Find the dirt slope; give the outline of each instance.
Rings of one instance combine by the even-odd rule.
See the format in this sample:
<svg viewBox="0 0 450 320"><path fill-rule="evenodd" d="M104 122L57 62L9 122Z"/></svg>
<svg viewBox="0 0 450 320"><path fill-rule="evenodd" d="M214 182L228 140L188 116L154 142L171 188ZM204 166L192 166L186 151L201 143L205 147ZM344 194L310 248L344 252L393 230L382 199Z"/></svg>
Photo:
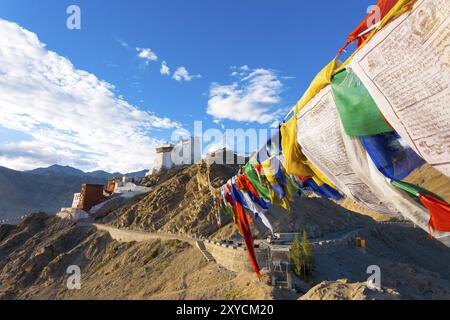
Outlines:
<svg viewBox="0 0 450 320"><path fill-rule="evenodd" d="M266 276L260 283L253 274L235 274L213 263L207 263L198 250L183 242L155 240L143 243L120 243L111 239L108 234L97 231L94 227L66 222L40 214L30 217L18 226L0 226L0 299L299 299L450 299L450 253L447 247L428 237L421 230L399 225L373 225L361 234L367 242L366 250L362 251L354 246L345 247L337 251L315 252L316 268L314 276L307 281L314 287L295 294L270 287ZM372 292L364 284L368 276L366 270L371 264L380 266L383 292ZM66 288L67 275L66 270L69 265L78 265L81 269L81 290L71 291Z"/></svg>
<svg viewBox="0 0 450 320"><path fill-rule="evenodd" d="M259 282L253 274L245 274L237 275L212 263L207 263L199 251L185 243L177 241L155 241L143 243L119 243L113 240L106 234L98 231L93 227L76 225L40 214L29 218L17 227L2 226L0 230L0 299L236 299L267 299L271 297L271 288L263 282ZM69 265L78 265L81 269L81 290L69 291L66 286L68 277L66 270Z"/></svg>
<svg viewBox="0 0 450 320"><path fill-rule="evenodd" d="M260 283L253 274L235 274L213 263L207 263L198 250L182 242L157 240L144 243L119 243L94 227L64 221L41 214L31 216L18 226L0 225L0 299L299 299L450 299L450 250L420 230L404 224L392 225L380 224L370 216L351 211L331 201L315 198L303 198L295 201L289 211L275 206L267 215L277 232L299 232L305 229L312 240L337 238L348 231L360 230L368 245L364 252L352 245L332 251L315 251L316 270L308 285L302 286L297 294L272 288L267 285L267 277ZM169 232L222 239L238 237L231 223L217 231L211 212L213 203L208 188L208 168L204 163L160 173L147 179L145 183L153 189L150 193L110 208L111 214L96 222L109 224L121 228ZM211 183L216 187L221 185L238 170L232 166L213 165L210 169ZM383 292L368 291L364 284L368 276L366 270L371 264L380 266ZM82 271L82 289L77 291L66 290L67 268L71 265L79 265ZM265 238L270 232L258 221L253 227L255 238Z"/></svg>
<svg viewBox="0 0 450 320"><path fill-rule="evenodd" d="M334 281L325 281L317 285L306 294L299 299L302 300L395 300L399 299L399 293L394 290L384 288L381 292L369 289L365 282L351 283L345 279Z"/></svg>
<svg viewBox="0 0 450 320"><path fill-rule="evenodd" d="M363 250L353 246L334 252L325 252L321 254L316 253L316 269L314 278L315 282L330 281L326 284L322 284L319 291L330 291L324 297L329 294L333 295L335 290L336 282L344 278L351 284L365 283L368 277L367 268L373 265L379 266L381 273L381 284L385 291L396 292L395 297L403 299L450 299L450 270L448 266L450 262L450 250L444 245L434 239L429 238L422 230L402 225L378 225L362 232L362 236L366 241L367 248ZM317 294L309 292L311 298L320 298ZM354 286L348 286L348 294L354 290Z"/></svg>

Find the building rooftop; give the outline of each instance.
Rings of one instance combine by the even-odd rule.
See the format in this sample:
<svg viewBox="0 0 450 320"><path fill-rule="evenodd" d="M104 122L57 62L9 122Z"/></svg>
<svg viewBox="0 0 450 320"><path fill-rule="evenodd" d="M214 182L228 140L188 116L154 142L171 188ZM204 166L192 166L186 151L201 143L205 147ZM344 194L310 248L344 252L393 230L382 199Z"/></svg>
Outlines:
<svg viewBox="0 0 450 320"><path fill-rule="evenodd" d="M174 145L170 144L166 144L168 145L163 145L157 148L156 147L156 152L159 153L170 152L174 149Z"/></svg>

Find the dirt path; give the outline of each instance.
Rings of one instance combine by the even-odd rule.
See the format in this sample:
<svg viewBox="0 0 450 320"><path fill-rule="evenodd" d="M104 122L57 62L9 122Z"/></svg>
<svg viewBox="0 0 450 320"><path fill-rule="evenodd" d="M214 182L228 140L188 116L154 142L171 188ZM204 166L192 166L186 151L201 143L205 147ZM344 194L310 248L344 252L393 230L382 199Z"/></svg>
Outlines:
<svg viewBox="0 0 450 320"><path fill-rule="evenodd" d="M99 224L91 224L95 226L98 230L108 232L113 239L122 242L134 242L132 241L140 242L149 241L157 239L168 240L178 240L186 242L194 246L197 239L189 237L179 235L164 233L158 233L160 232L153 233L141 231L129 230L119 229L111 226Z"/></svg>

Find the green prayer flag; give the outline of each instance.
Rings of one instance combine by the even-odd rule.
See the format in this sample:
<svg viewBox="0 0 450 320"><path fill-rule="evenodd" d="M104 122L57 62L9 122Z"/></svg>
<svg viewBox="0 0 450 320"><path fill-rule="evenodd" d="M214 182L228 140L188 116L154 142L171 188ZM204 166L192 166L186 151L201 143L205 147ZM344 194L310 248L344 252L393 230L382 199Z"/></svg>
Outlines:
<svg viewBox="0 0 450 320"><path fill-rule="evenodd" d="M406 192L412 197L415 199L420 195L431 195L436 198L442 201L446 201L438 195L434 193L419 186L409 183L403 181L399 181L391 180L391 184L396 187Z"/></svg>
<svg viewBox="0 0 450 320"><path fill-rule="evenodd" d="M253 185L257 191L260 197L267 201L270 201L270 196L269 189L264 185L262 185L259 179L254 167L249 163L243 167L245 175L248 179ZM265 179L264 176L261 176L262 179Z"/></svg>
<svg viewBox="0 0 450 320"><path fill-rule="evenodd" d="M350 136L369 136L394 131L386 122L373 99L361 81L354 73L345 70L334 75L332 81L332 90L337 108L346 133Z"/></svg>

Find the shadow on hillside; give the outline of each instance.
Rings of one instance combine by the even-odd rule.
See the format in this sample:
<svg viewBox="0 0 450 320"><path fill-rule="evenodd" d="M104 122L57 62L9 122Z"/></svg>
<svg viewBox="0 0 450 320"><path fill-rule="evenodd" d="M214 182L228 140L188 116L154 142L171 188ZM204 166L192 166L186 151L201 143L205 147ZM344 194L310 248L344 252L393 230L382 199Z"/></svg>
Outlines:
<svg viewBox="0 0 450 320"><path fill-rule="evenodd" d="M273 206L267 215L274 228L275 232L283 233L300 232L306 230L310 238L320 238L325 237L329 234L337 233L342 231L356 229L362 227L369 227L375 225L376 222L370 217L354 212L342 207L330 200L318 198L298 198L291 205L291 209L287 210L279 206ZM255 237L261 239L266 238L270 235L270 231L259 221L256 221L253 229Z"/></svg>
<svg viewBox="0 0 450 320"><path fill-rule="evenodd" d="M367 246L365 250L351 246L335 252L316 252L316 277L319 282L324 280L335 281L341 279L347 279L351 282L366 282L371 273L367 273L367 267L372 266L380 267L382 285L397 290L404 299L450 298L450 270L448 266L450 262L450 249L436 240L429 238L427 234L421 230L403 226L391 225L378 225L367 230L362 236L366 241Z"/></svg>

